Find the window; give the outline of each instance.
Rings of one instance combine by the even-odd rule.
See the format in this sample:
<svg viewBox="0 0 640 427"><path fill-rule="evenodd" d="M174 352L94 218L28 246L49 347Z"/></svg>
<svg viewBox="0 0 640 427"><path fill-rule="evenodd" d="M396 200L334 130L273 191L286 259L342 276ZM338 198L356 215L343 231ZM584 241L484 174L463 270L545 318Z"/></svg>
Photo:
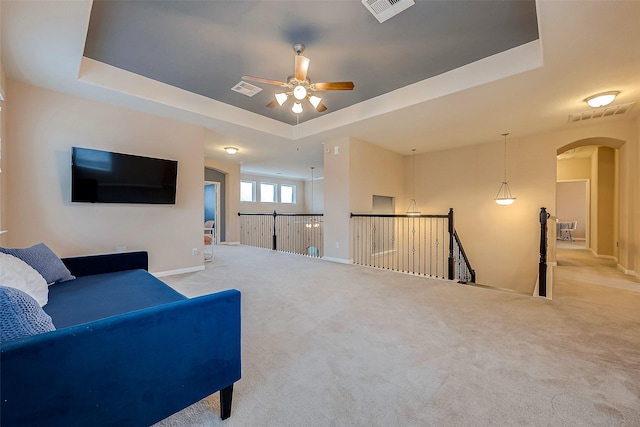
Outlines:
<svg viewBox="0 0 640 427"><path fill-rule="evenodd" d="M295 185L291 185L281 184L280 187L280 201L281 203L292 204L296 202L295 193Z"/></svg>
<svg viewBox="0 0 640 427"><path fill-rule="evenodd" d="M260 201L263 203L277 203L276 192L276 184L266 183L260 183Z"/></svg>
<svg viewBox="0 0 640 427"><path fill-rule="evenodd" d="M255 182L251 181L240 181L240 202L255 202L256 200Z"/></svg>

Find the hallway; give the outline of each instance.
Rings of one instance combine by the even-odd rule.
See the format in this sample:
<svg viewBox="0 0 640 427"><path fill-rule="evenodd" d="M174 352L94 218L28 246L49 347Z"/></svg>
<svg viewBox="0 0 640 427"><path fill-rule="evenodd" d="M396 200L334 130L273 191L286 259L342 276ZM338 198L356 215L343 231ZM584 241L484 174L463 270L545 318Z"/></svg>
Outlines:
<svg viewBox="0 0 640 427"><path fill-rule="evenodd" d="M581 300L585 302L602 303L606 301L613 303L617 301L622 304L626 304L640 296L640 280L631 275L626 275L618 268L615 260L595 257L590 250L581 248L573 249L568 242L558 242L557 254L558 266L554 268L554 299L561 298L567 298ZM619 291L630 291L637 294L630 298L627 292L617 292ZM576 246L581 243L577 241Z"/></svg>

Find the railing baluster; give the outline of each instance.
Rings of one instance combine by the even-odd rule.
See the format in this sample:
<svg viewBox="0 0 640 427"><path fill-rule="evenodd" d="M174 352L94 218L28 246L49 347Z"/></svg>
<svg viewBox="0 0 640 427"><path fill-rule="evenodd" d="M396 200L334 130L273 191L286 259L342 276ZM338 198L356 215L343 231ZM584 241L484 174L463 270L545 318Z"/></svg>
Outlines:
<svg viewBox="0 0 640 427"><path fill-rule="evenodd" d="M403 272L441 278L454 278L462 283L475 282L475 272L472 268L452 224L453 210L446 215L427 215L415 216L387 214L383 215L367 214L351 214L354 233L353 251L355 264L363 265Z"/></svg>
<svg viewBox="0 0 640 427"><path fill-rule="evenodd" d="M319 257L323 257L323 229L322 214L293 214L279 213L275 211L271 213L238 213L240 220L240 243L246 245L277 250L285 252Z"/></svg>

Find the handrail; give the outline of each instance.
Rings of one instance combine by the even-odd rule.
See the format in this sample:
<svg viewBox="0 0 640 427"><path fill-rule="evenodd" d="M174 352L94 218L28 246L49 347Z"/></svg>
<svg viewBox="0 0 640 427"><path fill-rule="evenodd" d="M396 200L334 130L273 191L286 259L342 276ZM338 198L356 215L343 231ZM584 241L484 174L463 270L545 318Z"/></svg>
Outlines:
<svg viewBox="0 0 640 427"><path fill-rule="evenodd" d="M419 215L399 214L357 214L351 213L350 216L351 218L356 217L381 217L385 218L390 217L396 217L417 218L449 218L449 214L423 214Z"/></svg>
<svg viewBox="0 0 640 427"><path fill-rule="evenodd" d="M324 214L290 213L279 213L275 210L271 213L245 213L239 212L241 233L240 240L242 244L285 252L306 255L314 257L323 257L323 228L321 219Z"/></svg>
<svg viewBox="0 0 640 427"><path fill-rule="evenodd" d="M354 263L358 264L416 274L457 280L461 283L476 282L476 272L471 266L469 259L461 244L454 226L453 208L446 214L423 214L419 215L397 214L357 214L351 213L350 217L358 222L353 224L354 236L353 251Z"/></svg>
<svg viewBox="0 0 640 427"><path fill-rule="evenodd" d="M459 248L460 253L468 270L470 276L468 281L472 283L476 283L476 272L471 266L469 259L463 247L457 232L454 228L454 234L453 234Z"/></svg>

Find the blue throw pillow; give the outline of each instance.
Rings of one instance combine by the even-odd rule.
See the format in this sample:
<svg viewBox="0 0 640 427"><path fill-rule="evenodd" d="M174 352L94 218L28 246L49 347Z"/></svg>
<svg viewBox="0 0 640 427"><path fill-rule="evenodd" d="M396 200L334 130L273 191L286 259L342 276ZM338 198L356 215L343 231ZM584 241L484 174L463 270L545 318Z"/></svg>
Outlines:
<svg viewBox="0 0 640 427"><path fill-rule="evenodd" d="M2 343L24 337L55 330L51 317L45 313L36 300L24 292L18 289L5 286L0 286L0 343Z"/></svg>
<svg viewBox="0 0 640 427"><path fill-rule="evenodd" d="M73 276L58 256L48 247L44 243L40 243L28 248L0 248L0 252L12 255L22 260L42 275L48 284L75 279L75 276Z"/></svg>

